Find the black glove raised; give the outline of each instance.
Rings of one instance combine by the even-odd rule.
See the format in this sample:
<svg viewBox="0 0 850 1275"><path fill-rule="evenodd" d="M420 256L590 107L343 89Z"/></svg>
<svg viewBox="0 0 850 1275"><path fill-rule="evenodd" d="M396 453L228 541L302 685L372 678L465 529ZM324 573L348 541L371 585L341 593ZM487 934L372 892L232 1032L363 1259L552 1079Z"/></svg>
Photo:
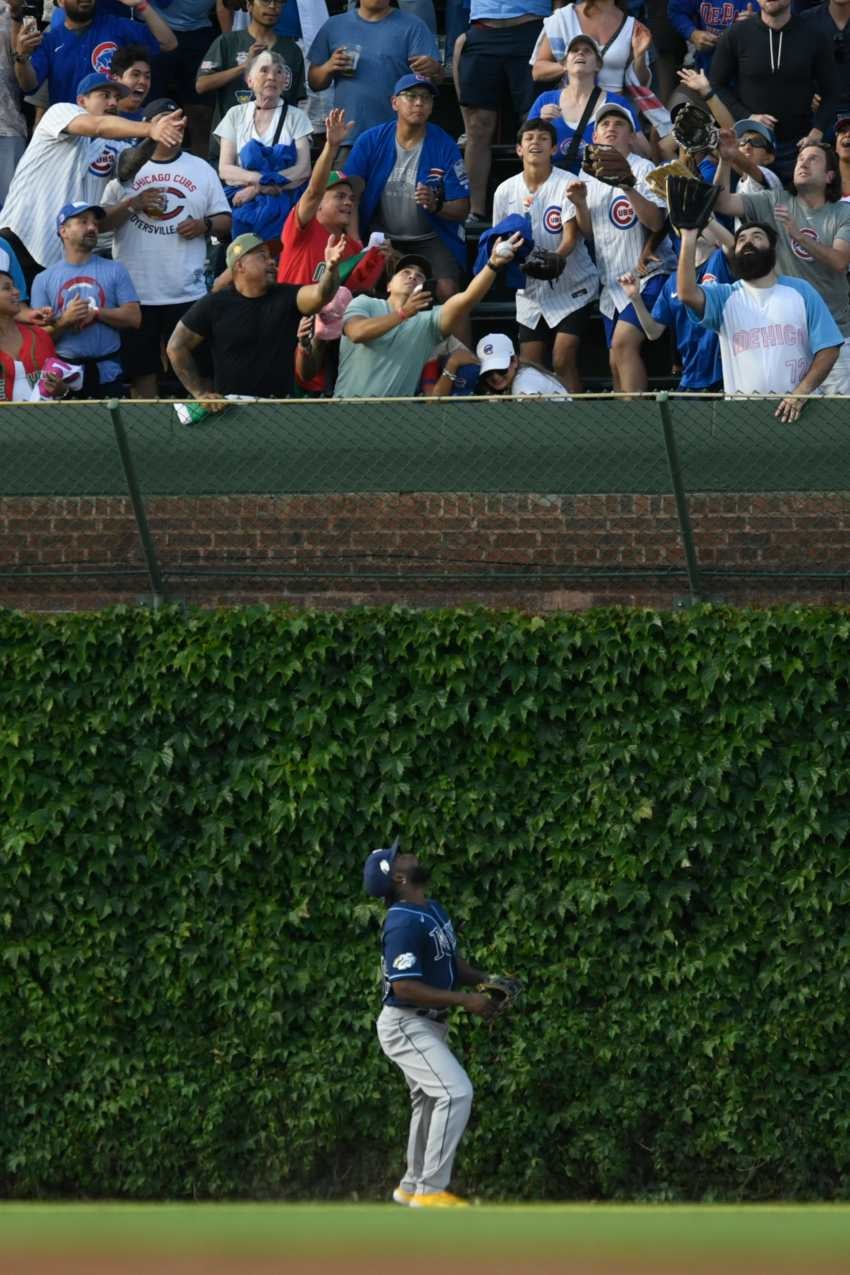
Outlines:
<svg viewBox="0 0 850 1275"><path fill-rule="evenodd" d="M676 230L693 229L702 230L712 217L714 207L720 192L718 187L696 180L674 176L667 178L667 202L671 223Z"/></svg>
<svg viewBox="0 0 850 1275"><path fill-rule="evenodd" d="M677 143L689 153L705 150L715 150L718 144L719 131L714 119L706 110L692 102L686 102L678 110L673 121L672 132Z"/></svg>
<svg viewBox="0 0 850 1275"><path fill-rule="evenodd" d="M566 260L553 251L538 247L534 247L519 268L532 279L547 280L552 283L560 277L566 267Z"/></svg>

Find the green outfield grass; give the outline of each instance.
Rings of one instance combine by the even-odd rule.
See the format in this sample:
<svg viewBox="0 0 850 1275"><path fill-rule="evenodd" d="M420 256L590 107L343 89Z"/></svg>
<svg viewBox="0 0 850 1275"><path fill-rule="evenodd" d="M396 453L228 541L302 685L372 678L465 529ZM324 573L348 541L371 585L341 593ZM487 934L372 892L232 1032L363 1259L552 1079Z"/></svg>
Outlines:
<svg viewBox="0 0 850 1275"><path fill-rule="evenodd" d="M422 1214L390 1205L358 1204L279 1205L275 1204L26 1204L0 1203L0 1257L16 1252L259 1255L381 1257L414 1244L434 1257L499 1256L649 1258L658 1253L702 1259L771 1260L811 1262L850 1265L850 1206L810 1205L742 1206L482 1205L472 1210Z"/></svg>

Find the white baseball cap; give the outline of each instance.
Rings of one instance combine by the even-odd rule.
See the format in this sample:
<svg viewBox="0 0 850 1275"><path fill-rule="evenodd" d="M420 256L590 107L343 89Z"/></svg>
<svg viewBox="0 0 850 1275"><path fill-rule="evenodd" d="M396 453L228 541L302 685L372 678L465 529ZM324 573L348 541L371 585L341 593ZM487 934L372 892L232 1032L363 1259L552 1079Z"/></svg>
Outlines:
<svg viewBox="0 0 850 1275"><path fill-rule="evenodd" d="M500 333L485 335L478 343L476 347L476 355L480 362L479 375L483 375L492 370L505 371L516 354L513 343L508 336Z"/></svg>

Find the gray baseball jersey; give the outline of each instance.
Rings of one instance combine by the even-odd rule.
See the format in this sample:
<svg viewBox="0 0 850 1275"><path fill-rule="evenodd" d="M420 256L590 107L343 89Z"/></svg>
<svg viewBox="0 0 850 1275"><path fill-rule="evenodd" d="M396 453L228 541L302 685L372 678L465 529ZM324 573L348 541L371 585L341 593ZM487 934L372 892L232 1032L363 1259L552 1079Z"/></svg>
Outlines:
<svg viewBox="0 0 850 1275"><path fill-rule="evenodd" d="M786 205L792 218L800 228L801 237L815 241L831 247L835 239L850 241L850 205L842 201L824 204L821 208L813 209L796 196L783 189L774 189L753 194L742 194L746 220L763 221L777 229L777 268L779 273L801 278L812 284L827 304L843 335L850 336L850 306L846 273L816 261L801 243L792 242L773 212L778 204Z"/></svg>

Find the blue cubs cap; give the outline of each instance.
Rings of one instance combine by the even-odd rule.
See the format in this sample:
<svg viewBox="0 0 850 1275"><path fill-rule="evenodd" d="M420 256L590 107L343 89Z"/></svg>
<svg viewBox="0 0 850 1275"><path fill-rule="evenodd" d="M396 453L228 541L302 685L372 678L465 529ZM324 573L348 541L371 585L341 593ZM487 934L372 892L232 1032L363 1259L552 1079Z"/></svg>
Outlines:
<svg viewBox="0 0 850 1275"><path fill-rule="evenodd" d="M426 76L410 73L401 77L396 83L393 89L392 96L395 96L407 90L418 87L424 87L436 98L438 90L432 81Z"/></svg>
<svg viewBox="0 0 850 1275"><path fill-rule="evenodd" d="M105 209L99 205L82 202L77 202L64 205L58 214L56 222L57 232L67 221L88 211L92 211L100 221L106 217Z"/></svg>
<svg viewBox="0 0 850 1275"><path fill-rule="evenodd" d="M776 151L776 142L774 133L769 127L758 120L746 118L736 122L734 126L735 135L739 138L745 133L755 133L761 137L772 151Z"/></svg>
<svg viewBox="0 0 850 1275"><path fill-rule="evenodd" d="M375 898L387 897L392 887L392 865L399 849L399 838L397 837L389 848L379 848L371 852L367 857L364 865L363 876L364 887L367 894Z"/></svg>
<svg viewBox="0 0 850 1275"><path fill-rule="evenodd" d="M92 72L79 81L76 90L76 96L83 96L99 88L108 87L116 90L121 97L129 96L131 90L117 80L111 78L107 75L99 72Z"/></svg>

